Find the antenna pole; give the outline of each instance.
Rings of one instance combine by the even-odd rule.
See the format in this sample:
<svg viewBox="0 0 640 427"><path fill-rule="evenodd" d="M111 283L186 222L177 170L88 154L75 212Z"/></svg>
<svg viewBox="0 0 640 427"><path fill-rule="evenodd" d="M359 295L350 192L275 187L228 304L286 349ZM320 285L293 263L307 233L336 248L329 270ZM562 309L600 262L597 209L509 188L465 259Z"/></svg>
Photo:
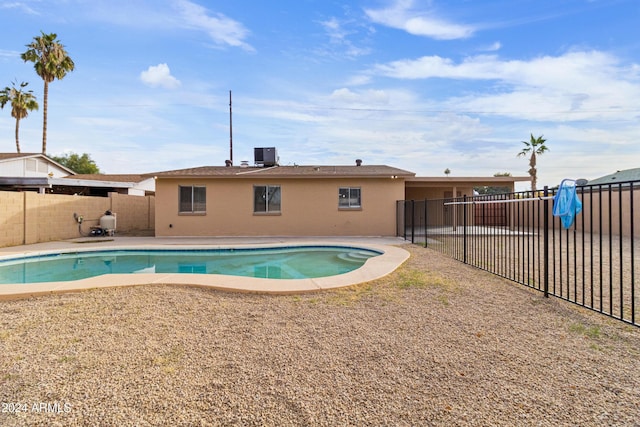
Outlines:
<svg viewBox="0 0 640 427"><path fill-rule="evenodd" d="M230 131L230 156L229 160L231 161L231 164L233 164L233 147L232 126L232 93L230 89L229 91L229 117L230 127L229 125Z"/></svg>

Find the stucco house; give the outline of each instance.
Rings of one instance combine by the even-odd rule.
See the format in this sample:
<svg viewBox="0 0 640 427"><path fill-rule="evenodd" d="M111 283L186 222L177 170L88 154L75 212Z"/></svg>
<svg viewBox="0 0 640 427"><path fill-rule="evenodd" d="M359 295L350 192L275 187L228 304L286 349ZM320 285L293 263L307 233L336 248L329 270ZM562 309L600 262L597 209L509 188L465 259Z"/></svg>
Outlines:
<svg viewBox="0 0 640 427"><path fill-rule="evenodd" d="M156 173L156 204L155 233L157 237L176 236L358 236L393 236L396 229L396 201L405 198L405 181L415 176L412 172L384 165L358 165L350 166L207 166Z"/></svg>
<svg viewBox="0 0 640 427"><path fill-rule="evenodd" d="M155 233L158 237L179 236L393 236L396 232L396 204L398 200L447 198L464 195L473 196L473 188L486 185L507 187L513 190L515 182L529 180L529 177L416 177L415 173L385 165L364 165L358 160L354 166L279 166L275 163L261 166L218 166L208 166L155 173L156 186Z"/></svg>

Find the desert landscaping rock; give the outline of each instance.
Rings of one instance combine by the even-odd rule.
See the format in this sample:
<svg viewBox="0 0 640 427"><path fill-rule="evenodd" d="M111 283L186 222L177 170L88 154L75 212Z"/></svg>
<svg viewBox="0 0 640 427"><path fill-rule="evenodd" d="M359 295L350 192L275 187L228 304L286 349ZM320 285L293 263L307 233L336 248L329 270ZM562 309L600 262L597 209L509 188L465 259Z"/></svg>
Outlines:
<svg viewBox="0 0 640 427"><path fill-rule="evenodd" d="M90 290L82 292L0 302L0 396L3 404L0 426L164 425L313 426L357 425L512 426L638 426L640 421L640 330L623 323L530 290L417 246L405 246L413 255L399 270L379 280L339 290L300 295L274 296L214 291L198 288L156 285ZM27 405L24 412L9 411L9 403ZM37 411L42 402L50 410Z"/></svg>

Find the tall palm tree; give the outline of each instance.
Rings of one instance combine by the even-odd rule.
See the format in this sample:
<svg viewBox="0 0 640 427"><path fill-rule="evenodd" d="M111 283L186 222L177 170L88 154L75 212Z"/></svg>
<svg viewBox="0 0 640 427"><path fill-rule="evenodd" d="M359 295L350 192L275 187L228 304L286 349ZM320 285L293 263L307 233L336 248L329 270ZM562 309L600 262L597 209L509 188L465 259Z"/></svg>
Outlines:
<svg viewBox="0 0 640 427"><path fill-rule="evenodd" d="M537 155L541 155L549 149L545 144L546 140L544 139L542 135L536 138L531 133L530 141L522 141L525 146L522 151L518 153L518 157L523 156L530 155L530 159L529 163L530 167L529 171L528 171L531 177L531 182L532 190L534 193L537 189L537 172L536 165Z"/></svg>
<svg viewBox="0 0 640 427"><path fill-rule="evenodd" d="M4 108L7 103L11 103L11 116L16 119L15 134L16 145L17 153L20 153L19 132L19 124L20 120L28 116L29 111L37 110L39 107L35 96L31 90L23 90L29 84L25 82L20 83L20 88L16 88L16 82L12 82L12 87L6 87L0 91L0 108Z"/></svg>
<svg viewBox="0 0 640 427"><path fill-rule="evenodd" d="M25 45L29 49L20 56L25 62L29 61L34 63L35 72L44 80L43 110L43 130L42 153L46 155L47 133L48 92L48 85L56 79L60 80L65 77L67 73L74 70L75 65L72 59L68 55L63 46L57 39L57 34L54 33L48 34L41 32L41 36L35 36L31 44Z"/></svg>

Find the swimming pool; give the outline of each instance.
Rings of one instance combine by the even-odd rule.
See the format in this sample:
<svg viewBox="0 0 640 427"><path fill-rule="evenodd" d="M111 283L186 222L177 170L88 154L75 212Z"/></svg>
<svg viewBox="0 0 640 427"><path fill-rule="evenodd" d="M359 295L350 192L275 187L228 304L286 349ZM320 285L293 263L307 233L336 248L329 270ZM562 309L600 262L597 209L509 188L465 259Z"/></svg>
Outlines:
<svg viewBox="0 0 640 427"><path fill-rule="evenodd" d="M150 249L107 250L58 253L25 257L0 261L0 284L17 283L35 283L79 280L109 274L171 273L186 274L214 274L273 279L305 279L340 275L354 270L362 266L369 258L381 255L379 251L355 247L339 246L294 246L292 247L204 249Z"/></svg>
<svg viewBox="0 0 640 427"><path fill-rule="evenodd" d="M100 275L83 279L40 282L17 282L0 284L0 300L11 299L80 291L89 289L146 285L162 285L185 286L236 292L252 292L270 294L297 294L345 287L378 279L392 272L409 258L409 252L396 244L396 239L353 238L341 243L334 238L316 238L307 240L276 238L222 238L213 243L203 243L202 239L182 238L130 237L120 237L109 241L50 242L41 244L7 248L0 250L0 264L26 259L57 257L67 254L86 253L105 251L141 251L145 250L160 251L187 250L247 250L252 251L270 248L274 250L304 246L346 248L350 251L370 250L378 254L369 258L359 267L354 263L355 269L341 274L311 278L283 279L213 274L195 273L196 268L182 270L189 272L173 273L161 272L159 268L149 266L134 273L104 272ZM77 243L82 243L81 249Z"/></svg>

